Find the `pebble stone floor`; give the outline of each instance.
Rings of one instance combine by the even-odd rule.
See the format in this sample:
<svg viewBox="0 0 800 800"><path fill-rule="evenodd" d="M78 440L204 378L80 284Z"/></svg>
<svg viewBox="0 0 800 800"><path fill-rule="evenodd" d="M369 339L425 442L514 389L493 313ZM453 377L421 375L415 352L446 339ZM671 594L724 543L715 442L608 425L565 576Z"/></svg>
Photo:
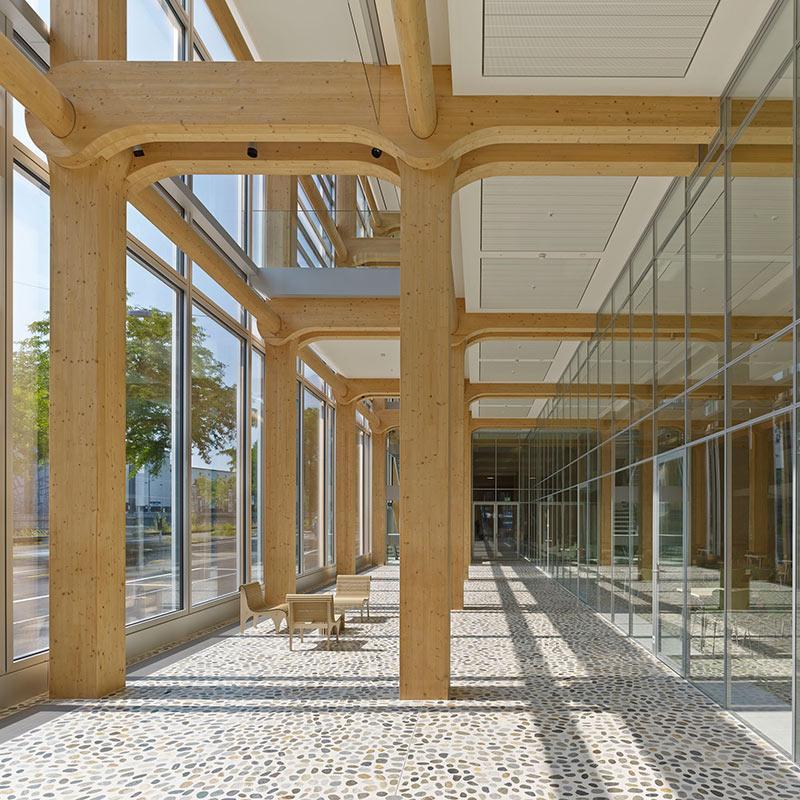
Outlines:
<svg viewBox="0 0 800 800"><path fill-rule="evenodd" d="M529 565L473 565L466 595L468 610L453 615L453 698L445 702L399 702L398 697L398 568L389 566L374 571L372 621L351 621L339 647L328 651L314 634L290 654L285 636L273 635L269 620L240 636L237 629L216 634L207 648L131 681L125 691L100 701L70 703L70 709L0 746L0 799L116 800L120 798L317 798L328 800L423 798L566 798L767 800L800 798L800 772L774 750Z"/></svg>

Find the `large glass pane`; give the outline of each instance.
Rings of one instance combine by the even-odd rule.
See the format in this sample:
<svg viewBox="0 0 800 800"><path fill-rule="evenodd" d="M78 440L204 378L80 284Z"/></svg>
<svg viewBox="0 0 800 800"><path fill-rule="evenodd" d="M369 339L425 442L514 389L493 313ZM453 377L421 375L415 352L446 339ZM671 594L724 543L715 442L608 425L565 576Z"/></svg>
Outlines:
<svg viewBox="0 0 800 800"><path fill-rule="evenodd" d="M644 647L652 648L653 539L653 461L649 460L631 469L630 503L631 556L630 597L632 634Z"/></svg>
<svg viewBox="0 0 800 800"><path fill-rule="evenodd" d="M242 181L242 176L230 174L197 174L192 176L192 191L200 201L235 241L241 245L244 241L244 215Z"/></svg>
<svg viewBox="0 0 800 800"><path fill-rule="evenodd" d="M724 178L719 170L708 181L700 192L688 215L689 237L689 308L688 377L690 385L699 382L723 366L725 355L724 332L725 297L725 207Z"/></svg>
<svg viewBox="0 0 800 800"><path fill-rule="evenodd" d="M357 430L356 434L357 462L357 473L356 477L357 483L357 522L356 529L357 533L356 550L357 557L364 554L363 548L365 523L364 502L365 466L365 433L361 430Z"/></svg>
<svg viewBox="0 0 800 800"><path fill-rule="evenodd" d="M131 61L174 61L183 59L183 28L165 0L127 0L127 58Z"/></svg>
<svg viewBox="0 0 800 800"><path fill-rule="evenodd" d="M178 292L130 256L127 261L126 388L126 621L130 624L181 608L181 548L178 477L181 451L179 447L180 403L178 372L180 353L178 318Z"/></svg>
<svg viewBox="0 0 800 800"><path fill-rule="evenodd" d="M684 616L684 457L682 455L657 462L657 601L656 654L679 672L683 673Z"/></svg>
<svg viewBox="0 0 800 800"><path fill-rule="evenodd" d="M192 601L195 605L236 591L239 582L238 557L239 499L240 385L242 342L238 337L195 305L192 318L191 363L191 569Z"/></svg>
<svg viewBox="0 0 800 800"><path fill-rule="evenodd" d="M12 128L14 137L25 146L44 161L47 162L47 156L33 141L28 131L25 119L25 107L16 99L12 98Z"/></svg>
<svg viewBox="0 0 800 800"><path fill-rule="evenodd" d="M217 305L221 309L231 315L237 322L241 320L241 306L227 291L201 268L196 264L192 264L192 281L193 285Z"/></svg>
<svg viewBox="0 0 800 800"><path fill-rule="evenodd" d="M632 420L636 421L652 412L653 408L654 353L653 334L654 297L653 288L653 269L649 266L640 284L633 291L631 303L632 322L631 327L631 384Z"/></svg>
<svg viewBox="0 0 800 800"><path fill-rule="evenodd" d="M327 438L325 475L327 500L326 545L326 564L330 565L335 562L335 416L336 412L333 406L327 405Z"/></svg>
<svg viewBox="0 0 800 800"><path fill-rule="evenodd" d="M194 0L194 28L214 61L232 61L236 59L229 45L212 14L205 0Z"/></svg>
<svg viewBox="0 0 800 800"><path fill-rule="evenodd" d="M627 634L629 630L630 619L632 547L632 530L636 522L634 515L637 508L632 502L632 488L629 483L633 471L625 469L603 478L603 501L606 509L606 528L601 527L601 536L610 536L612 541L613 577L613 622Z"/></svg>
<svg viewBox="0 0 800 800"><path fill-rule="evenodd" d="M498 558L519 558L519 505L515 503L498 503L496 514L497 526L496 545Z"/></svg>
<svg viewBox="0 0 800 800"><path fill-rule="evenodd" d="M264 357L256 351L252 351L251 384L251 417L250 421L251 431L251 476L250 499L250 580L263 580L263 510L262 489L263 485L264 441Z"/></svg>
<svg viewBox="0 0 800 800"><path fill-rule="evenodd" d="M791 333L783 337L772 340L730 366L727 371L730 390L731 418L733 424L745 421L785 407L791 402L792 390L792 372L793 346Z"/></svg>
<svg viewBox="0 0 800 800"><path fill-rule="evenodd" d="M9 487L12 528L12 618L13 657L17 659L48 649L49 579L49 313L49 239L49 197L45 187L18 167L13 174L12 348L11 381L9 400Z"/></svg>
<svg viewBox="0 0 800 800"><path fill-rule="evenodd" d="M792 567L793 563L792 522L792 454L790 414L736 432L731 437L731 569L727 637L731 686L731 705L746 720L783 749L789 750L791 745L792 667Z"/></svg>
<svg viewBox="0 0 800 800"><path fill-rule="evenodd" d="M685 346L684 327L685 305L685 251L684 230L681 225L670 239L656 260L656 406L683 392L685 385Z"/></svg>
<svg viewBox="0 0 800 800"><path fill-rule="evenodd" d="M724 437L720 436L689 449L687 462L689 473L690 509L687 576L688 636L689 678L721 705L726 705L724 678L724 595L725 577L724 566L725 468Z"/></svg>
<svg viewBox="0 0 800 800"><path fill-rule="evenodd" d="M127 204L127 232L134 237L167 264L175 269L179 269L179 251L176 245L132 205Z"/></svg>
<svg viewBox="0 0 800 800"><path fill-rule="evenodd" d="M494 537L495 517L495 505L491 503L474 503L473 509L472 560L476 562L486 561L495 557Z"/></svg>
<svg viewBox="0 0 800 800"><path fill-rule="evenodd" d="M301 454L302 488L301 526L302 538L302 572L307 573L324 566L324 487L325 409L325 404L323 400L304 387L302 391L302 447Z"/></svg>

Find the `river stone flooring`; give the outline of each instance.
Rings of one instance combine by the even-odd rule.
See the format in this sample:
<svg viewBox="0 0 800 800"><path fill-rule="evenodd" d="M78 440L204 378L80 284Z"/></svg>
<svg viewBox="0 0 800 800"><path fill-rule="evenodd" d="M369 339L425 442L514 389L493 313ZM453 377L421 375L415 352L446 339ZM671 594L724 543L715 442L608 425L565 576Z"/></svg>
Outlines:
<svg viewBox="0 0 800 800"><path fill-rule="evenodd" d="M571 798L759 800L800 797L800 771L774 750L529 565L473 566L466 594L468 610L453 615L453 696L449 702L398 702L398 568L388 566L373 572L372 621L360 623L356 614L339 646L328 651L314 634L290 654L285 636L272 635L270 621L240 636L237 630L217 634L207 648L130 682L126 691L100 701L69 703L70 709L0 746L0 798L111 800L119 798L316 798L327 800L422 798Z"/></svg>

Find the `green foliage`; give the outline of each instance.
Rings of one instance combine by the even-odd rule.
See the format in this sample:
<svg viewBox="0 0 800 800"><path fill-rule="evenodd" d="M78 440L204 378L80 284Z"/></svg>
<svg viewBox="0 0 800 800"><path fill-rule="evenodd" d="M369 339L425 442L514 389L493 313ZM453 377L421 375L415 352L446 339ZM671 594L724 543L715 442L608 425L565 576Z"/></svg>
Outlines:
<svg viewBox="0 0 800 800"><path fill-rule="evenodd" d="M126 371L127 393L126 456L132 475L146 466L156 475L169 460L172 442L173 372L173 314L158 309L129 306L126 324ZM18 343L13 356L13 402L12 437L15 459L30 463L32 445L31 432L35 432L35 456L38 463L46 463L49 456L49 422L50 320L48 316L29 325L30 336ZM202 328L192 325L192 446L208 462L217 451L227 454L233 466L235 455L237 408L236 387L227 385L225 379L225 365L216 359L206 343L206 335Z"/></svg>

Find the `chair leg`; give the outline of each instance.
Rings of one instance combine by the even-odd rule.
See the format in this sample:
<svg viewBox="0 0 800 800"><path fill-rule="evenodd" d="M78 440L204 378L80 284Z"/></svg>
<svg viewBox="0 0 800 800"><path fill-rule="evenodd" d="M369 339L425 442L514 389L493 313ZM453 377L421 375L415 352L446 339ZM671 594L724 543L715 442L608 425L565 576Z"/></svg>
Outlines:
<svg viewBox="0 0 800 800"><path fill-rule="evenodd" d="M289 650L292 651L293 647L293 643L292 632L291 627L289 630Z"/></svg>

